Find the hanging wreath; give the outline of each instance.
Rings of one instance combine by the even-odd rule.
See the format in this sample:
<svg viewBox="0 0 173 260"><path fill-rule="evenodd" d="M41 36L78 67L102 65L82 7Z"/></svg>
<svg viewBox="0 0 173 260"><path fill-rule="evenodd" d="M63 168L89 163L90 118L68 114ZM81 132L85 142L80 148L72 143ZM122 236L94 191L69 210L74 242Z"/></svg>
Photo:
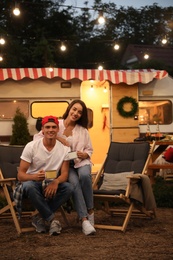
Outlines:
<svg viewBox="0 0 173 260"><path fill-rule="evenodd" d="M134 117L138 110L138 104L136 100L137 99L135 99L131 97L126 96L122 98L121 98L118 103L117 105L117 109L120 115L125 118L132 117ZM131 103L131 110L129 111L124 110L124 104L126 104L127 103Z"/></svg>

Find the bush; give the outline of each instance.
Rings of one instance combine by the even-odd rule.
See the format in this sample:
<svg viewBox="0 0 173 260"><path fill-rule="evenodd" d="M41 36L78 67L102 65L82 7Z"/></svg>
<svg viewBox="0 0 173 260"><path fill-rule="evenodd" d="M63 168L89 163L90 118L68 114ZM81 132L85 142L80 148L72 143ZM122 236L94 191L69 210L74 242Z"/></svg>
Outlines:
<svg viewBox="0 0 173 260"><path fill-rule="evenodd" d="M12 126L12 134L10 142L10 145L25 145L30 141L31 141L30 133L29 132L27 120L25 116L20 110L21 109L17 108L16 113L13 119L14 123Z"/></svg>

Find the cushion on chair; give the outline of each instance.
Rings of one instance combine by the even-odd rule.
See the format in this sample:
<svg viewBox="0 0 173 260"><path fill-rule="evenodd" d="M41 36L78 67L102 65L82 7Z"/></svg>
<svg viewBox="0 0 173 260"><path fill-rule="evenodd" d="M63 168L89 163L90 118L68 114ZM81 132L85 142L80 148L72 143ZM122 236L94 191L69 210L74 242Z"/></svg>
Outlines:
<svg viewBox="0 0 173 260"><path fill-rule="evenodd" d="M165 152L163 157L164 157L166 161L171 162L173 162L173 148L171 147L169 147Z"/></svg>
<svg viewBox="0 0 173 260"><path fill-rule="evenodd" d="M132 172L128 172L116 173L115 174L111 173L104 173L103 182L100 188L100 190L108 190L106 191L115 190L126 190L126 189L129 179L125 177L134 174L133 170Z"/></svg>

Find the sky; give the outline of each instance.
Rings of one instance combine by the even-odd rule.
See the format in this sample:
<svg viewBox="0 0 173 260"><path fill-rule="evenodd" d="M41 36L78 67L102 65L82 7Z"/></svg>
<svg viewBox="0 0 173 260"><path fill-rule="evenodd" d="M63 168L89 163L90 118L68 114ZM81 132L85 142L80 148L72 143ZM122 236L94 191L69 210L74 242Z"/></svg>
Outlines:
<svg viewBox="0 0 173 260"><path fill-rule="evenodd" d="M118 8L119 7L122 6L126 7L131 6L135 8L139 8L143 6L150 5L154 5L152 4L156 3L161 7L166 7L173 6L173 0L102 0L103 3L107 3L112 2L116 4ZM84 2L86 1L84 0L66 0L64 4L67 5L81 7L85 7ZM88 0L89 4L88 3L88 7L90 7L92 6L94 1L92 0Z"/></svg>

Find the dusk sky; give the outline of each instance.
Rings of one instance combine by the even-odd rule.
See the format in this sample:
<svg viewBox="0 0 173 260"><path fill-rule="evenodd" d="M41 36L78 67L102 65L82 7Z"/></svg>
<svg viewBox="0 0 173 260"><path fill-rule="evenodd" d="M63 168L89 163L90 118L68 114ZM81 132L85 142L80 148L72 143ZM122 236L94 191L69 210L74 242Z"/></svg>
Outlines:
<svg viewBox="0 0 173 260"><path fill-rule="evenodd" d="M152 5L155 3L159 4L157 5L163 7L173 6L173 0L139 0L120 0L104 0L101 2L105 3L114 2L118 7L121 6L127 7L128 6L133 6L135 8L140 8L141 6ZM83 7L85 6L84 4L85 0L66 0L64 4L67 5L71 5L75 7L75 6L79 7ZM88 0L89 4L88 3L88 7L90 7L92 6L94 1L92 0Z"/></svg>

